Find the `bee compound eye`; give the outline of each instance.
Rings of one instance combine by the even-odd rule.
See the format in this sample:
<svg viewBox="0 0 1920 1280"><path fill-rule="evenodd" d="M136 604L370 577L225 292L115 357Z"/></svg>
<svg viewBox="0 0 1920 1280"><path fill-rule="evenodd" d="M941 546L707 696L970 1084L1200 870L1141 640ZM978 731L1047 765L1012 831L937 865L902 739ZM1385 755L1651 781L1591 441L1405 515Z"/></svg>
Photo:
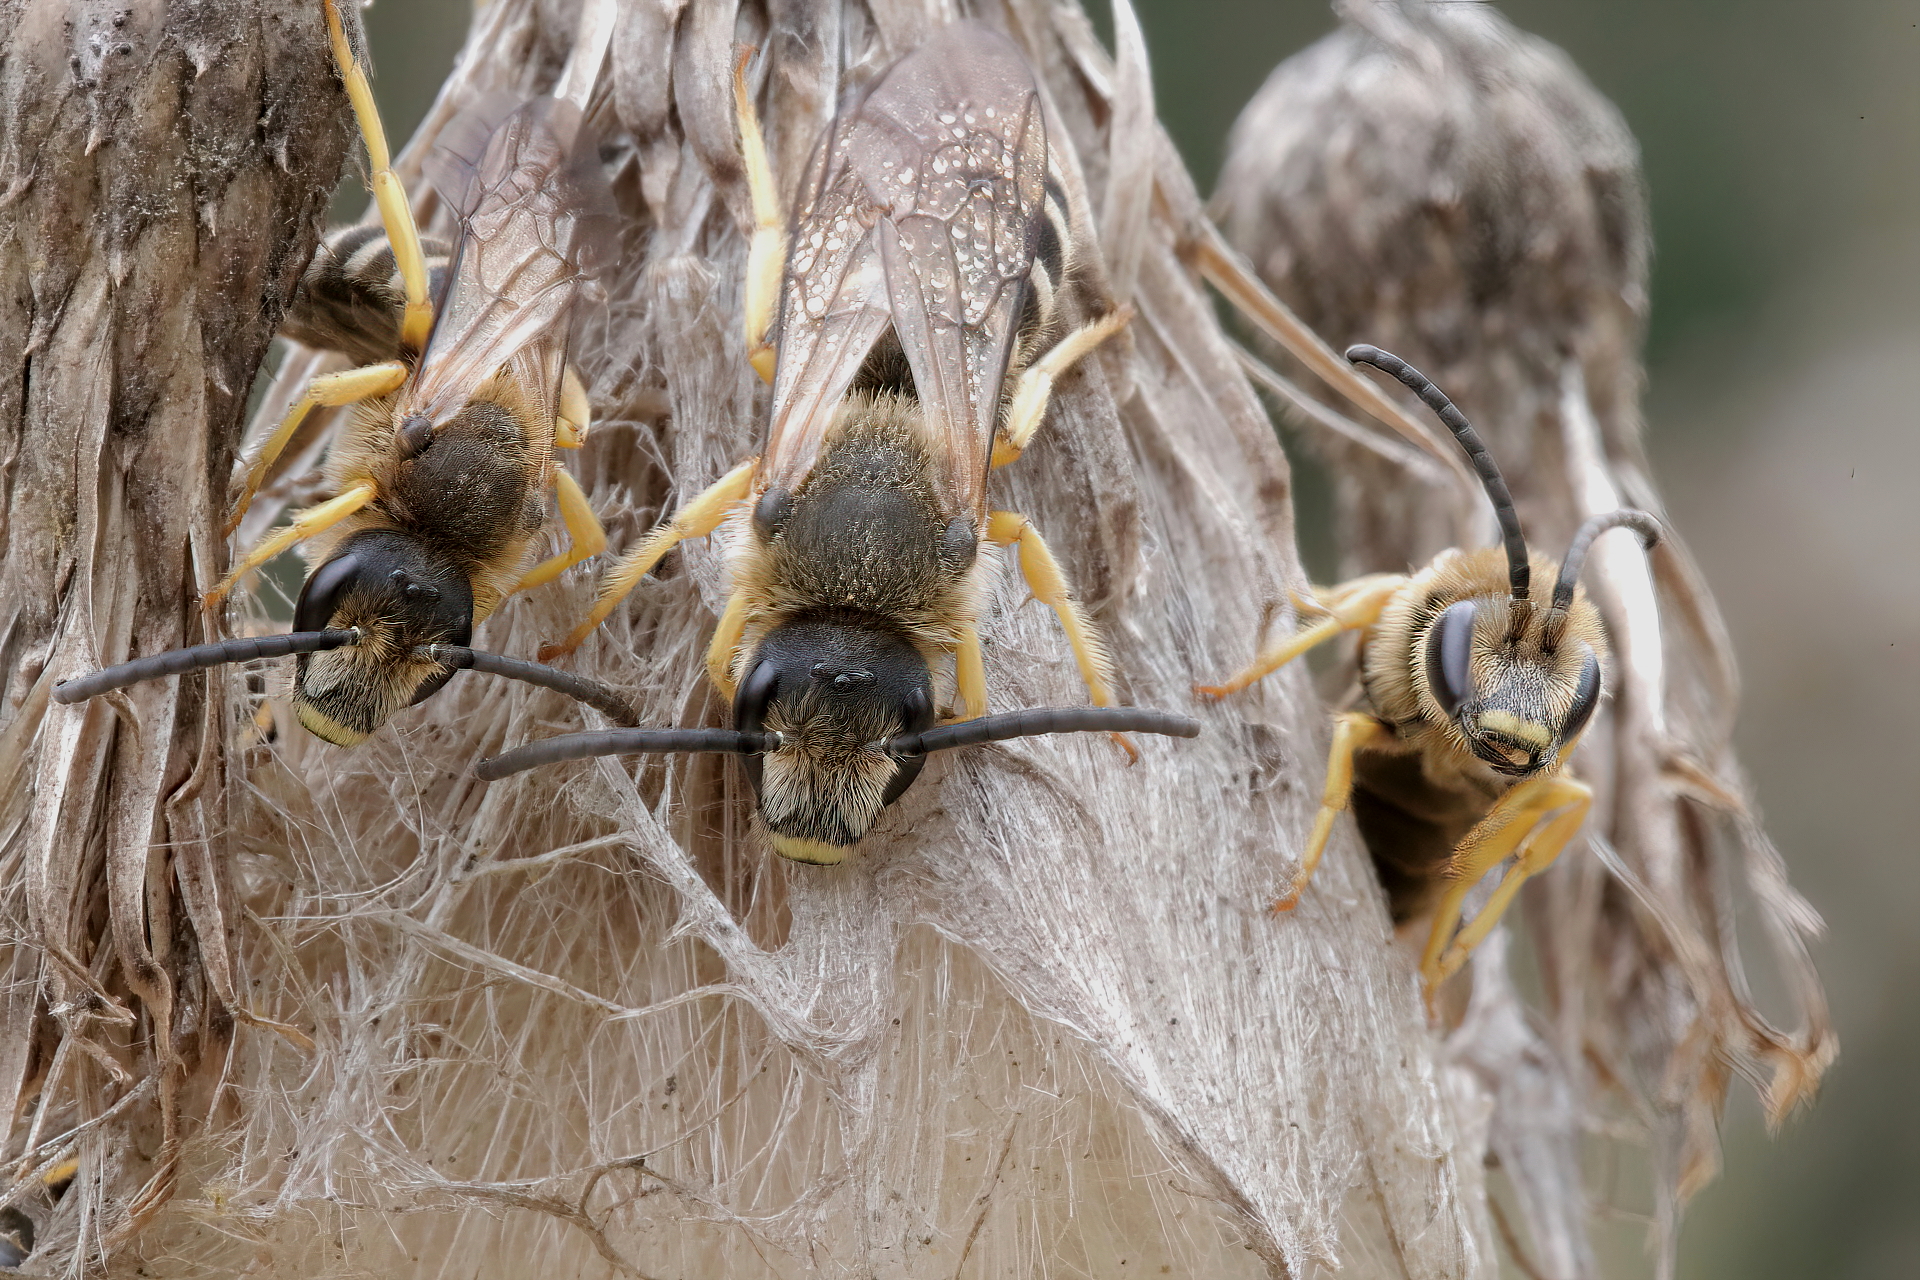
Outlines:
<svg viewBox="0 0 1920 1280"><path fill-rule="evenodd" d="M362 568L362 561L356 554L348 553L333 557L315 569L304 584L296 606L292 627L293 631L316 631L325 629L336 612L347 589L357 578Z"/></svg>
<svg viewBox="0 0 1920 1280"><path fill-rule="evenodd" d="M1562 743L1571 741L1583 730L1596 708L1600 697L1602 684L1600 663L1591 646L1583 641L1580 646L1584 656L1584 665L1560 736Z"/></svg>
<svg viewBox="0 0 1920 1280"><path fill-rule="evenodd" d="M1454 718L1473 693L1472 664L1472 645L1477 606L1471 601L1459 601L1447 608L1432 625L1428 634L1425 670L1429 690L1448 718Z"/></svg>
<svg viewBox="0 0 1920 1280"><path fill-rule="evenodd" d="M895 771L883 794L881 804L883 808L892 804L907 790L920 774L928 758L924 756L894 757Z"/></svg>
<svg viewBox="0 0 1920 1280"><path fill-rule="evenodd" d="M778 687L778 668L771 662L764 661L757 664L741 684L736 695L734 710L735 727L743 731L756 732L761 730L765 716Z"/></svg>
<svg viewBox="0 0 1920 1280"><path fill-rule="evenodd" d="M935 719L931 698L923 688L913 688L902 701L902 733L918 733L930 727Z"/></svg>

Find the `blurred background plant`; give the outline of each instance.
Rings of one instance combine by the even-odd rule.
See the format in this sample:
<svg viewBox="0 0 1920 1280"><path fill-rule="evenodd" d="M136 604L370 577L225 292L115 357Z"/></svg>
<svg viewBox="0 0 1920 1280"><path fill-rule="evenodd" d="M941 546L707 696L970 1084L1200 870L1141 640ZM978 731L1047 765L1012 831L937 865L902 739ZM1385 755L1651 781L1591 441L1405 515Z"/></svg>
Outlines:
<svg viewBox="0 0 1920 1280"><path fill-rule="evenodd" d="M1920 1276L1920 1108L1908 1091L1920 1040L1920 738L1920 406L1909 384L1920 350L1920 5L1911 0L1861 0L1818 6L1782 0L1616 0L1575 4L1511 0L1498 7L1518 26L1559 44L1622 112L1639 140L1651 193L1656 248L1645 411L1651 453L1671 514L1699 558L1731 627L1746 687L1737 743L1796 884L1826 916L1830 934L1817 953L1844 1048L1816 1108L1769 1141L1750 1095L1734 1090L1725 1127L1725 1172L1690 1206L1679 1273L1690 1278L1801 1276L1862 1280ZM1136 0L1151 54L1158 107L1204 190L1219 168L1229 125L1274 65L1334 27L1332 10L1312 0ZM404 139L424 112L465 34L467 0L389 0L366 12L389 129ZM1304 554L1321 577L1334 560L1310 492L1302 498ZM1634 1228L1616 1234L1613 1274L1633 1274ZM365 196L350 180L335 214L356 217Z"/></svg>

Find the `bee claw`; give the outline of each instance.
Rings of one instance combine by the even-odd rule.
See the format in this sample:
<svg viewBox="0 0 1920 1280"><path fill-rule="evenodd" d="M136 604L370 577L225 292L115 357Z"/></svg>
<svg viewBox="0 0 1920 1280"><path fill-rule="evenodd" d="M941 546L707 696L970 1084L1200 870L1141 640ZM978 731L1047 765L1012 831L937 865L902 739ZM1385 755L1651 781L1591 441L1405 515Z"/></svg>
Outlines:
<svg viewBox="0 0 1920 1280"><path fill-rule="evenodd" d="M1218 701L1224 698L1229 691L1225 686L1196 684L1191 686L1192 692L1196 697L1209 701Z"/></svg>
<svg viewBox="0 0 1920 1280"><path fill-rule="evenodd" d="M1302 893L1298 887L1294 887L1285 894L1273 901L1268 908L1270 912L1277 915L1290 913L1298 904Z"/></svg>
<svg viewBox="0 0 1920 1280"><path fill-rule="evenodd" d="M1140 753L1126 734L1122 733L1115 733L1111 735L1115 743L1127 753L1129 768L1140 761Z"/></svg>

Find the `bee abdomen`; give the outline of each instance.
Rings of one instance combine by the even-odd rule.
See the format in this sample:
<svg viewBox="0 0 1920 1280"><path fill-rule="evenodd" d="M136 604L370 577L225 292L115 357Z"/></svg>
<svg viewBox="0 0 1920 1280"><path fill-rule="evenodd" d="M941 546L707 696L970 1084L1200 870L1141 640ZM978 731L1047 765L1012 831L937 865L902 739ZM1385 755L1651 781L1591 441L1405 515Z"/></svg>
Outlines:
<svg viewBox="0 0 1920 1280"><path fill-rule="evenodd" d="M301 279L282 327L282 334L312 347L341 352L360 365L394 359L401 354L398 334L406 295L392 249L381 226L376 224L342 228L326 235ZM449 261L448 246L425 238L421 242L428 269L430 298L440 297Z"/></svg>
<svg viewBox="0 0 1920 1280"><path fill-rule="evenodd" d="M1024 341L1033 342L1053 328L1058 307L1057 295L1071 266L1069 250L1072 243L1069 207L1065 192L1050 172L1044 184L1043 215L1034 222L1035 250L1018 332Z"/></svg>

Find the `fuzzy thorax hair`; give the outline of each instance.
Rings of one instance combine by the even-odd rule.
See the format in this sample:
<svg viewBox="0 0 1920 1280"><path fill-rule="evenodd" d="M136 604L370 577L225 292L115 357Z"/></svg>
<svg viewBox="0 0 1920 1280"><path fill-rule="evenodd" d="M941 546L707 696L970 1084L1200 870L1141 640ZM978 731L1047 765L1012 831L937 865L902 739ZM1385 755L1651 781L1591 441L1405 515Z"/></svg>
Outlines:
<svg viewBox="0 0 1920 1280"><path fill-rule="evenodd" d="M959 510L944 481L951 468L985 464L984 460L947 458L928 436L918 402L895 394L856 392L840 404L811 472L790 494L763 491L728 524L727 539L734 588L746 601L746 624L733 671L738 679L768 630L783 623L812 616L866 617L907 638L935 669L979 615L994 557L982 554L974 512Z"/></svg>

